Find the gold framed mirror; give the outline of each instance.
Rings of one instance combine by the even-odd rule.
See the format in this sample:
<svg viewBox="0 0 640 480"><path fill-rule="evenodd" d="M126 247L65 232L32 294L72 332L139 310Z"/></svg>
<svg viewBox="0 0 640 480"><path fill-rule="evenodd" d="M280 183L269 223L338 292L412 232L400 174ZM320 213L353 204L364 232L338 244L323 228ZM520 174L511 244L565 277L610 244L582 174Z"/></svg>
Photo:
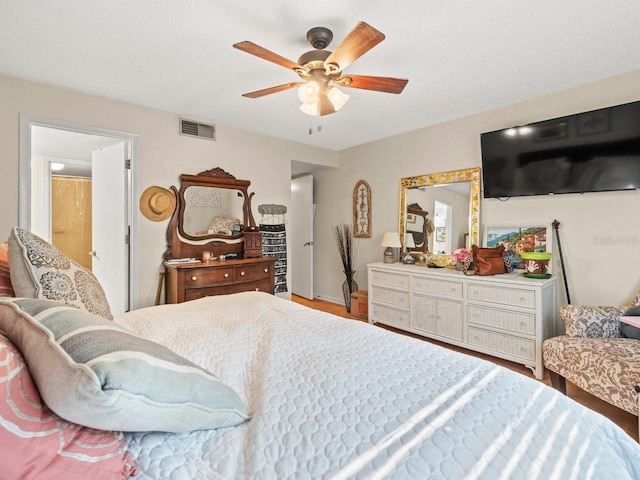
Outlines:
<svg viewBox="0 0 640 480"><path fill-rule="evenodd" d="M402 245L422 245L418 250L429 253L443 253L447 255L457 248L470 248L472 244L480 245L479 240L480 167L408 177L402 178L400 184L399 223L399 232ZM410 223L417 216L409 210L408 206L418 203L425 213L423 222L431 222L432 228L424 228L424 224ZM406 239L409 232L414 237L412 242ZM419 232L427 232L424 238L420 238ZM443 215L447 218L442 222ZM410 225L416 226L415 231Z"/></svg>

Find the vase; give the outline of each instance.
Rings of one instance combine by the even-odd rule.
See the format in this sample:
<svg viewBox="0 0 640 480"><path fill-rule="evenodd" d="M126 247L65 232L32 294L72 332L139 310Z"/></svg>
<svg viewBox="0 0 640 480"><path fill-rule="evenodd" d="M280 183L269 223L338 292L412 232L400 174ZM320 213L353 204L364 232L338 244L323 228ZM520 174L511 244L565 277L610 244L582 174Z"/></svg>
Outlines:
<svg viewBox="0 0 640 480"><path fill-rule="evenodd" d="M346 278L342 285L343 294L345 303L346 311L350 314L351 306L351 294L358 290L358 286L354 279L355 271L352 271L348 273L344 271Z"/></svg>

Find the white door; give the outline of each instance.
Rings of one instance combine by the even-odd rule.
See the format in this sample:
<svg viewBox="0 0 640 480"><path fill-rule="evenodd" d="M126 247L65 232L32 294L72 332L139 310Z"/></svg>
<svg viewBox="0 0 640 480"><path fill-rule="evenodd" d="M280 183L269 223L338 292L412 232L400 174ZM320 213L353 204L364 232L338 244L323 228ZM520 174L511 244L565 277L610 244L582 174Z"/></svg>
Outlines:
<svg viewBox="0 0 640 480"><path fill-rule="evenodd" d="M291 186L291 255L292 260L291 277L292 293L311 300L313 299L313 219L314 215L313 194L313 175L292 179Z"/></svg>
<svg viewBox="0 0 640 480"><path fill-rule="evenodd" d="M92 228L93 245L92 254L92 270L103 288L113 314L125 312L129 309L129 280L128 275L129 267L127 198L128 170L125 166L125 162L128 157L128 143L119 143L94 151L92 155Z"/></svg>

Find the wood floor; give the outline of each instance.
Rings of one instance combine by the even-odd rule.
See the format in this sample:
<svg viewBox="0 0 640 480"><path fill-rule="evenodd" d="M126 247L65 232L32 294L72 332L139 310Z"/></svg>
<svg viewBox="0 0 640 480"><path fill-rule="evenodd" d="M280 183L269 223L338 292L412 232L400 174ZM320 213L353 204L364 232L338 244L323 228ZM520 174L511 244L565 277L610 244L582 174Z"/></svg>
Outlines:
<svg viewBox="0 0 640 480"><path fill-rule="evenodd" d="M581 390L567 381L567 393L569 397L608 418L625 430L631 437L638 441L638 417L611 405ZM378 325L381 327L402 334L407 335L457 351L488 360L522 374L533 378L532 372L525 366L511 362L443 343L389 327ZM292 300L303 305L357 321L364 321L346 312L344 305L340 305L318 299L310 300L292 294ZM541 381L551 386L549 375L547 371Z"/></svg>

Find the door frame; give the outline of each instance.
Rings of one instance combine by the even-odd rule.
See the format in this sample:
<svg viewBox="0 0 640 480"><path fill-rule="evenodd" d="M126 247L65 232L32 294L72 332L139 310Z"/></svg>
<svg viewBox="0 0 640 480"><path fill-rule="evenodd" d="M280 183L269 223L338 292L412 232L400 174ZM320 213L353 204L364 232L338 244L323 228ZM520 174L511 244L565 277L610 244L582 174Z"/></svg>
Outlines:
<svg viewBox="0 0 640 480"><path fill-rule="evenodd" d="M20 117L19 140L19 183L18 224L20 228L29 229L31 224L31 126L39 126L60 129L80 133L111 137L127 142L131 145L129 179L127 190L128 201L127 210L128 222L130 226L129 237L129 285L128 292L130 310L138 308L139 290L138 252L139 238L139 232L138 219L133 210L135 205L134 199L138 199L138 171L137 166L139 154L138 135L126 132L103 128L21 113Z"/></svg>

